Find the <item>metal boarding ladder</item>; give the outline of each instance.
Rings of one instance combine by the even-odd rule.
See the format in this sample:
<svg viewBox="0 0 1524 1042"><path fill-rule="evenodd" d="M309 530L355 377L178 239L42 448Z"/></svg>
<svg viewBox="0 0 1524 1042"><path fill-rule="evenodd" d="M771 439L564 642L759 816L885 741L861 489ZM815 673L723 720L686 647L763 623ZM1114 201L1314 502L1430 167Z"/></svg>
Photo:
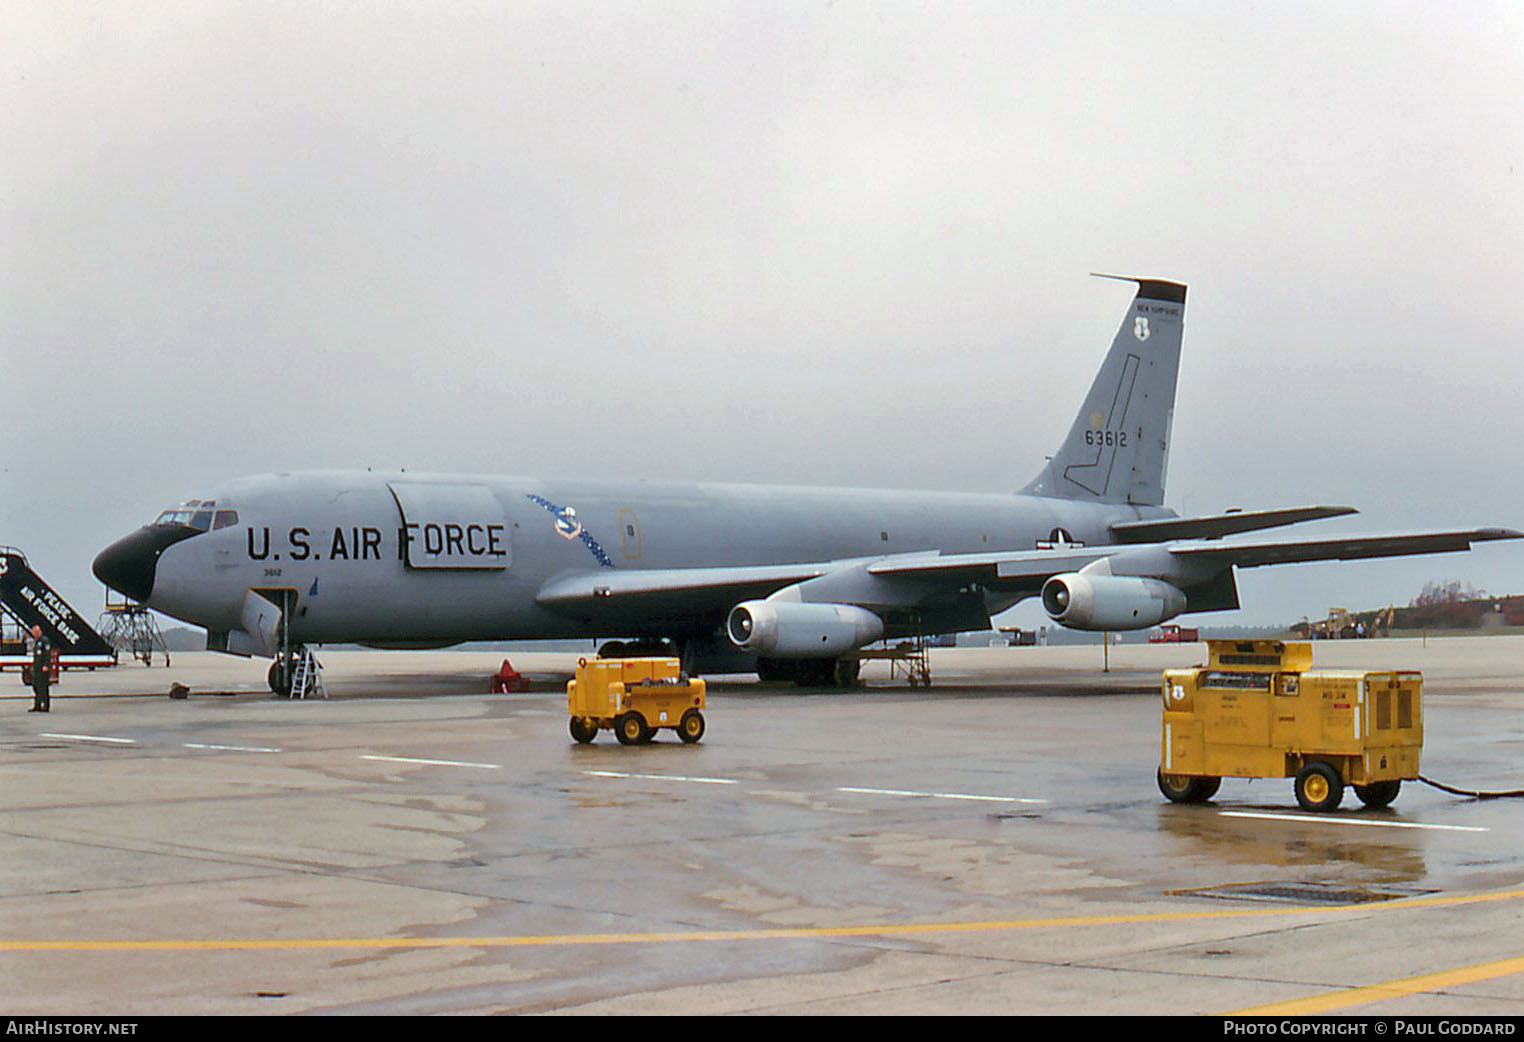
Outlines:
<svg viewBox="0 0 1524 1042"><path fill-rule="evenodd" d="M320 697L327 700L327 692L322 680L320 663L310 649L302 646L296 656L296 663L291 683L290 698L295 699L305 699L311 697Z"/></svg>

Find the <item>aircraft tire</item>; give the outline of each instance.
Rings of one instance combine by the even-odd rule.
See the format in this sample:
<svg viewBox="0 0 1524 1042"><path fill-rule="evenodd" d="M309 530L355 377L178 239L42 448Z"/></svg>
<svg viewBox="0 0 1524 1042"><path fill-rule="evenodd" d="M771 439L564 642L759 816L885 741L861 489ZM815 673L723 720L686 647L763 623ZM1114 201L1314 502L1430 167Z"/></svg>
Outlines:
<svg viewBox="0 0 1524 1042"><path fill-rule="evenodd" d="M789 667L793 664L779 660L760 656L757 660L757 670L759 681L764 683L779 682L786 682L794 679L793 672Z"/></svg>
<svg viewBox="0 0 1524 1042"><path fill-rule="evenodd" d="M680 657L678 649L669 639L640 639L631 641L622 641L612 640L604 643L598 650L598 657L603 658L674 657Z"/></svg>
<svg viewBox="0 0 1524 1042"><path fill-rule="evenodd" d="M267 682L271 690L277 697L286 698L290 696L292 675L289 663L277 657L272 663L267 673Z"/></svg>
<svg viewBox="0 0 1524 1042"><path fill-rule="evenodd" d="M1344 785L1337 769L1325 762L1313 762L1305 765L1295 776L1294 791L1299 805L1306 810L1318 813L1328 812L1337 808L1343 797Z"/></svg>
<svg viewBox="0 0 1524 1042"><path fill-rule="evenodd" d="M831 678L834 686L842 688L853 688L858 686L862 661L853 657L844 657L834 660L831 664Z"/></svg>
<svg viewBox="0 0 1524 1042"><path fill-rule="evenodd" d="M677 730L681 741L687 744L692 744L697 742L702 738L705 731L705 721L703 716L697 709L690 709L685 712L680 720Z"/></svg>
<svg viewBox="0 0 1524 1042"><path fill-rule="evenodd" d="M800 687L829 687L834 686L835 659L803 659L796 662L795 684Z"/></svg>

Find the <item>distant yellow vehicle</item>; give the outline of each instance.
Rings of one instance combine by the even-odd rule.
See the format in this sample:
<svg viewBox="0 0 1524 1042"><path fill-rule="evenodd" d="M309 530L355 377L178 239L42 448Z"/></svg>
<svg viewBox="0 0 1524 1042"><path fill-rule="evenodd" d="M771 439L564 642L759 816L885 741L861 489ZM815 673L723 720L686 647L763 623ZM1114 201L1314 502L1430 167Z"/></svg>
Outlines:
<svg viewBox="0 0 1524 1042"><path fill-rule="evenodd" d="M1402 781L1418 777L1423 734L1420 672L1410 671L1313 670L1310 643L1208 640L1208 665L1163 672L1162 752L1157 781L1162 794L1177 803L1203 802L1216 794L1222 777L1293 778L1297 802L1309 811L1331 811L1339 805L1348 784L1367 807L1385 807L1397 797Z"/></svg>
<svg viewBox="0 0 1524 1042"><path fill-rule="evenodd" d="M570 735L579 743L591 743L602 728L612 729L621 745L643 744L651 740L656 730L668 727L675 729L683 743L696 743L704 736L705 680L683 676L677 657L581 659L574 678L567 684Z"/></svg>

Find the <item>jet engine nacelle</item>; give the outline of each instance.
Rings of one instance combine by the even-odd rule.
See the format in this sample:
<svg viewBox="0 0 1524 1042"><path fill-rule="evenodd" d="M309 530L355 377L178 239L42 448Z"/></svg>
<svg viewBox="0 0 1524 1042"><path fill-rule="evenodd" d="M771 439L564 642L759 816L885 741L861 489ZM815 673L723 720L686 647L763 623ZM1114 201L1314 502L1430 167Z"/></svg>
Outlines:
<svg viewBox="0 0 1524 1042"><path fill-rule="evenodd" d="M757 600L740 603L730 611L726 627L730 640L738 647L769 658L806 659L835 657L881 638L885 629L882 619L872 612L854 605Z"/></svg>
<svg viewBox="0 0 1524 1042"><path fill-rule="evenodd" d="M1052 577L1044 584L1041 595L1043 607L1054 621L1068 628L1091 631L1114 631L1144 629L1174 617L1186 609L1186 596L1182 591L1166 582L1157 579L1069 573Z"/></svg>

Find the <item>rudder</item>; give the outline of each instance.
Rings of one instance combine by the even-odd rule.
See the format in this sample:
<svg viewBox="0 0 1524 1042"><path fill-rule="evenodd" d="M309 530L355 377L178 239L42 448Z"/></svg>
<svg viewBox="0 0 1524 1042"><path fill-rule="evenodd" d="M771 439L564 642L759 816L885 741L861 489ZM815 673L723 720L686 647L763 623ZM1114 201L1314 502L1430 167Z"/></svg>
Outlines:
<svg viewBox="0 0 1524 1042"><path fill-rule="evenodd" d="M1162 505L1181 346L1186 285L1163 280L1130 278L1139 288L1064 442L1036 478L1020 491L1025 494L1068 499L1148 505Z"/></svg>

